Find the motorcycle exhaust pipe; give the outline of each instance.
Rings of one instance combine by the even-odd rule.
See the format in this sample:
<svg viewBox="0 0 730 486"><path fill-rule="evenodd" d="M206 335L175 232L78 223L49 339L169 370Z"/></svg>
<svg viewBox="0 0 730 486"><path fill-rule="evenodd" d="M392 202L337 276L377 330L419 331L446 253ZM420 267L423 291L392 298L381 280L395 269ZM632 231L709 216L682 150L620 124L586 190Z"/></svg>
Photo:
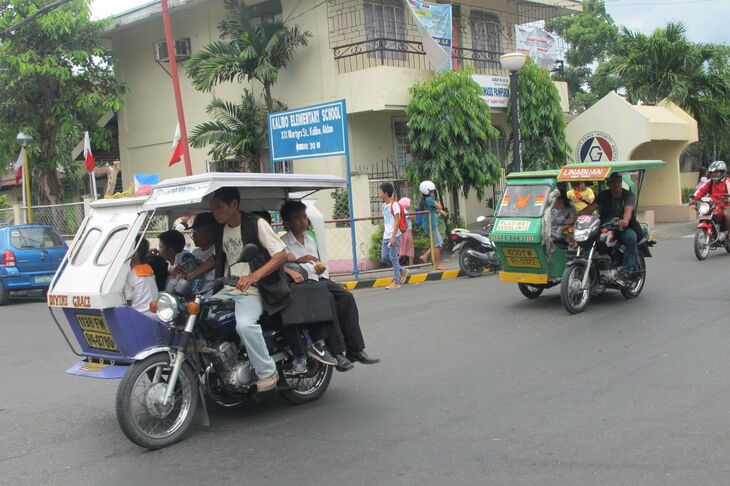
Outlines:
<svg viewBox="0 0 730 486"><path fill-rule="evenodd" d="M470 249L466 251L466 255L476 260L486 263L490 263L492 260L487 253L479 252L475 250L471 249Z"/></svg>

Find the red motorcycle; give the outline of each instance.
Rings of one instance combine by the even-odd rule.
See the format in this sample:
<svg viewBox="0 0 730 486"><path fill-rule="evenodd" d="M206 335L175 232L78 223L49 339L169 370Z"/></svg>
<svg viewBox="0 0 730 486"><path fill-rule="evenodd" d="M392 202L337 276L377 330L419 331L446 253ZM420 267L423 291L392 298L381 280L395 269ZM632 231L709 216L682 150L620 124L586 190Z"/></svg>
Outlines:
<svg viewBox="0 0 730 486"><path fill-rule="evenodd" d="M725 228L724 218L721 211L717 212L715 210L718 205L709 196L705 196L701 200L692 202L691 207L697 211L698 215L698 224L694 239L694 252L698 260L702 261L706 259L711 249L724 248L730 254L730 239L727 228ZM724 206L730 204L727 197L720 204Z"/></svg>

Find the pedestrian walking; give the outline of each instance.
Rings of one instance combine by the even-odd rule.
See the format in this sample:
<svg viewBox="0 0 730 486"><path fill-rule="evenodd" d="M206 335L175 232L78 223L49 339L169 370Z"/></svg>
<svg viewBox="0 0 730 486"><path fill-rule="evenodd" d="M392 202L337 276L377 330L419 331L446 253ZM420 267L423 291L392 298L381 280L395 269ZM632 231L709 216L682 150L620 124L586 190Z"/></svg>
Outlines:
<svg viewBox="0 0 730 486"><path fill-rule="evenodd" d="M380 196L383 203L382 210L384 221L384 229L381 253L381 257L386 264L390 264L393 268L393 280L390 284L386 286L386 289L395 289L400 287L405 281L409 271L400 267L398 252L400 245L400 234L399 225L401 208L397 201L393 199L394 191L393 185L389 183L384 183L380 185Z"/></svg>
<svg viewBox="0 0 730 486"><path fill-rule="evenodd" d="M418 210L430 212L423 220L422 226L425 233L432 239L433 249L433 262L435 270L447 270L447 267L440 264L440 254L443 243L443 239L439 232L438 226L439 220L439 214L446 217L447 213L436 199L436 185L431 181L425 180L418 186L421 193L421 197ZM430 247L419 257L423 264L427 262L432 249Z"/></svg>

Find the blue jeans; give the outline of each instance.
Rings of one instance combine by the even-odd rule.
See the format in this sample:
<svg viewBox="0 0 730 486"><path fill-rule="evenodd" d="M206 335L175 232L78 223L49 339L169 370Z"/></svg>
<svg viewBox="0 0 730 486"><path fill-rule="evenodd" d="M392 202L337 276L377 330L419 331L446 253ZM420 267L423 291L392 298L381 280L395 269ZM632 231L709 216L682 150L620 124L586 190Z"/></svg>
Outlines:
<svg viewBox="0 0 730 486"><path fill-rule="evenodd" d="M624 246L623 267L622 271L626 277L630 277L635 270L637 259L637 233L632 229L626 228L622 231L618 231L618 238Z"/></svg>
<svg viewBox="0 0 730 486"><path fill-rule="evenodd" d="M269 354L258 320L263 312L262 299L257 295L237 295L231 294L224 289L212 297L216 298L235 301L236 329L246 349L250 361L258 377L262 379L273 374L276 369L275 363Z"/></svg>
<svg viewBox="0 0 730 486"><path fill-rule="evenodd" d="M381 253L381 258L386 264L390 264L393 268L394 275L393 279L394 283L399 283L401 275L402 269L399 263L398 250L400 246L400 235L397 235L394 246L389 246L390 239L383 238Z"/></svg>

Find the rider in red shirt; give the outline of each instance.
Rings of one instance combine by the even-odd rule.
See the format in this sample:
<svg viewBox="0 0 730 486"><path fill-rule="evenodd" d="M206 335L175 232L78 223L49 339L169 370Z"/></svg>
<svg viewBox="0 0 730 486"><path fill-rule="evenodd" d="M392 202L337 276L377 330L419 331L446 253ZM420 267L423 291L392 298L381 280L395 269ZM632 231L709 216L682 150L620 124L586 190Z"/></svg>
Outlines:
<svg viewBox="0 0 730 486"><path fill-rule="evenodd" d="M715 161L709 167L707 173L709 180L697 189L692 199L699 200L708 194L716 205L715 208L715 218L724 217L725 231L730 230L730 205L728 205L728 197L730 197L730 181L727 177L727 168L725 162L721 161Z"/></svg>

